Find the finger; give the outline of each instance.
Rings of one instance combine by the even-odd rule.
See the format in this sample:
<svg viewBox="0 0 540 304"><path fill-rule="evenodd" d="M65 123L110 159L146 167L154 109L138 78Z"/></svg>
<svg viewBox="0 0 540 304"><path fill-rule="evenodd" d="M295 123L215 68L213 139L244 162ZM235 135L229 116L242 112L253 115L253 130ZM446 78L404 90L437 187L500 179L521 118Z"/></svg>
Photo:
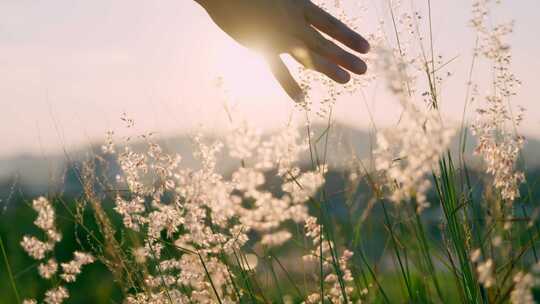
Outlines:
<svg viewBox="0 0 540 304"><path fill-rule="evenodd" d="M311 51L304 47L300 48L296 48L291 51L291 55L299 62L307 68L314 70L326 75L333 80L337 82L342 84L347 83L350 79L350 74L336 64L323 57L315 52Z"/></svg>
<svg viewBox="0 0 540 304"><path fill-rule="evenodd" d="M359 34L357 33L342 22L315 4L309 1L306 7L306 18L308 22L318 29L346 45L350 48L361 53L367 53L370 48L369 42Z"/></svg>
<svg viewBox="0 0 540 304"><path fill-rule="evenodd" d="M304 98L304 94L301 88L294 78L293 78L288 69L279 56L280 55L274 55L270 56L267 56L267 60L270 66L271 71L274 76L281 86L290 97L296 102L302 102Z"/></svg>
<svg viewBox="0 0 540 304"><path fill-rule="evenodd" d="M330 61L345 68L350 71L357 74L364 74L367 69L366 63L356 56L344 50L333 42L323 37L323 35L313 28L308 26L305 29L303 33L303 40L308 47Z"/></svg>

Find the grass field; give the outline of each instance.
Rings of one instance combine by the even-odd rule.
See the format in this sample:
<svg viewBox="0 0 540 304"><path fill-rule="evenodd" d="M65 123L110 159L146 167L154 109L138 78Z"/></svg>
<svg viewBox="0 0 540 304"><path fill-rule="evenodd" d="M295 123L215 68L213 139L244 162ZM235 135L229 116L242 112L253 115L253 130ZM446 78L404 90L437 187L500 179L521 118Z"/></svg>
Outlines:
<svg viewBox="0 0 540 304"><path fill-rule="evenodd" d="M518 131L526 110L512 104L520 86L527 86L512 73L512 48L508 44L513 22L499 23L491 16L498 6L496 1L474 0L470 25L477 38L471 42L472 59L463 89L465 105L461 122L446 120L441 106L445 80L452 75L445 69L454 61L438 55L433 43L431 1L427 1L427 15L422 15L397 2L389 2L390 21L369 37L374 49L368 60L370 72L342 88L309 71L300 72L304 89L317 82L329 97L321 97L313 91L297 111L305 119L300 127L292 123L273 133L262 134L231 114L231 129L220 139L192 135L192 155L178 155L150 133L128 138L108 132L102 146L89 151L84 159L67 162L61 190L35 194L9 183L0 188L6 202L0 212L0 303L397 303L534 303L540 296L538 197L538 168L529 168L522 152L526 140ZM331 111L342 94L361 91L378 80L385 84L401 113L399 121L386 128L370 127L369 155L360 157L340 133ZM473 82L475 73L492 76L479 83ZM127 129L137 123L123 115Z"/></svg>

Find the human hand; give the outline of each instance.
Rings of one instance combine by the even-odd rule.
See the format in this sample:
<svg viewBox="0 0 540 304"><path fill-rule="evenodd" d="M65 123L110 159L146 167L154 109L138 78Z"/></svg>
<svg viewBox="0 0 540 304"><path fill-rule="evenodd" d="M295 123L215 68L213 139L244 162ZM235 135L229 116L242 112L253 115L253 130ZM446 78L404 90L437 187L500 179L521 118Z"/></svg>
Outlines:
<svg viewBox="0 0 540 304"><path fill-rule="evenodd" d="M339 83L347 83L350 79L350 75L346 70L358 74L365 74L367 67L364 61L324 37L319 31L323 32L355 51L361 53L368 53L370 44L361 36L352 30L339 20L308 0L197 0L207 11L217 25L239 43L247 47L261 51L268 60L273 74L288 95L296 101L303 100L303 92L279 56L284 53L288 53L300 63L306 67L320 72Z"/></svg>

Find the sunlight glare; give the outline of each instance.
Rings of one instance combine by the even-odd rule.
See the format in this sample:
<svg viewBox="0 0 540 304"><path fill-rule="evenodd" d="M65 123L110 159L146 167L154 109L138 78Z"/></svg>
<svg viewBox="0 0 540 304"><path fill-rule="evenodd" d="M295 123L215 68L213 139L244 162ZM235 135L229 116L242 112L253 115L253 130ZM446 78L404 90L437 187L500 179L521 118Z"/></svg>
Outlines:
<svg viewBox="0 0 540 304"><path fill-rule="evenodd" d="M218 63L218 69L221 77L223 78L226 88L234 99L241 101L245 100L256 101L262 100L266 102L278 99L283 99L285 96L281 88L271 73L268 65L262 55L238 45L228 45L219 56L227 59Z"/></svg>

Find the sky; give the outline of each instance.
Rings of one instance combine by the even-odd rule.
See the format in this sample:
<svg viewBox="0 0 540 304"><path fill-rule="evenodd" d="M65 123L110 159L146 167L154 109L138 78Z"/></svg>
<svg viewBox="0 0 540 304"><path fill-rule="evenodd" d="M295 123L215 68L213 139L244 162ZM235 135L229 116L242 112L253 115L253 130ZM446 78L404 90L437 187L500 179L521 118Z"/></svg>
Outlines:
<svg viewBox="0 0 540 304"><path fill-rule="evenodd" d="M154 132L166 136L202 129L219 132L228 125L225 104L254 126L263 129L279 128L288 122L294 105L281 90L258 55L239 46L219 29L193 0L96 0L92 1L54 0L0 0L0 139L0 157L29 153L38 154L56 153L62 149L74 149L104 137L106 130L125 131L121 117L124 112L136 121L135 129L129 132ZM540 84L538 73L540 69L540 25L537 14L540 4L537 0L506 0L495 17L501 20L516 19L515 31L511 39L514 55L513 69L524 84L514 102L528 109L522 130L527 136L540 138L540 105L536 91ZM454 75L443 86L442 111L454 120L459 120L464 102L464 91L474 36L467 24L470 14L470 0L445 1L437 0L433 2L434 43L436 50L446 58L457 58L445 68ZM399 110L380 84L368 90L338 99L334 111L336 120L357 127L367 127L371 117L381 127L396 121ZM373 31L379 19L389 18L383 1L366 0L365 32ZM227 85L227 93L215 83L221 77ZM421 10L426 1L414 1ZM356 7L349 3L351 11Z"/></svg>

